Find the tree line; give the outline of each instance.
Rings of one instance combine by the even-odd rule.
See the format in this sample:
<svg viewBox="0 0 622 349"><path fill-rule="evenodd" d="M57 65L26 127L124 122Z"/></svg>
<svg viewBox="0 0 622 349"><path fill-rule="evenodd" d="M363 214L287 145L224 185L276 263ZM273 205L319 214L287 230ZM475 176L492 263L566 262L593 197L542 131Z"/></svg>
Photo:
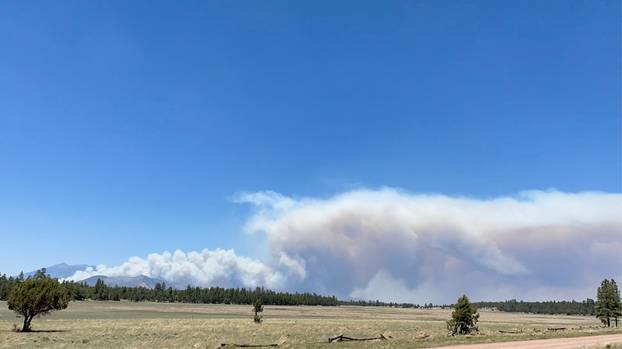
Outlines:
<svg viewBox="0 0 622 349"><path fill-rule="evenodd" d="M532 302L515 300L515 299L503 301L471 302L470 304L477 309L494 309L498 311L509 312L518 312L539 314L564 315L581 315L592 316L596 314L596 302L589 298L580 302L575 300L569 301L536 301ZM339 305L378 306L384 307L429 309L434 308L447 309L451 308L456 304L441 304L425 303L422 305L410 303L384 302L377 300L346 300L348 301L339 300Z"/></svg>
<svg viewBox="0 0 622 349"><path fill-rule="evenodd" d="M59 283L68 293L71 300L111 300L115 301L126 300L132 301L175 302L213 304L253 304L257 298L261 298L264 305L303 305L334 306L339 304L336 296L325 296L312 293L299 293L279 292L258 287L254 289L212 287L206 288L189 286L184 289L175 289L163 283L157 283L153 289L141 287L127 287L107 286L102 280L98 280L93 287L81 282L65 281ZM8 277L2 273L0 277L0 300L6 300L12 288L28 279L23 277Z"/></svg>
<svg viewBox="0 0 622 349"><path fill-rule="evenodd" d="M453 305L436 305L429 303L421 305L410 303L405 303L357 300L339 300L334 296L326 296L313 293L297 293L279 292L261 288L250 289L242 288L229 288L213 287L205 288L188 286L184 289L175 289L163 283L157 283L153 289L141 287L109 287L101 279L93 287L81 282L64 281L60 284L68 293L71 300L117 300L167 302L200 303L209 304L252 304L260 297L264 305L316 305L325 306L348 305L373 306L404 308L447 308ZM476 302L470 303L477 309L488 308L506 312L519 312L541 314L558 314L596 316L605 314L615 321L620 317L620 292L615 280L603 280L597 292L597 296L600 302L589 298L582 301L549 301L531 302L512 300L489 302ZM12 288L26 279L22 275L17 277L9 277L0 273L0 300L6 300ZM45 274L45 269L39 272Z"/></svg>
<svg viewBox="0 0 622 349"><path fill-rule="evenodd" d="M338 305L363 306L375 306L384 307L407 308L430 308L435 307L431 304L433 303L421 305L410 303L389 302L385 302L378 300L339 300Z"/></svg>
<svg viewBox="0 0 622 349"><path fill-rule="evenodd" d="M507 312L519 312L541 314L557 314L574 315L597 316L605 325L610 326L613 320L616 326L619 318L622 317L622 307L620 299L620 291L614 279L605 279L601 283L597 290L597 301L589 298L580 302L574 300L570 301L554 301L532 302L518 301L514 299L501 302L476 302L472 305L477 308L489 308Z"/></svg>
<svg viewBox="0 0 622 349"><path fill-rule="evenodd" d="M595 315L595 306L596 302L592 299L589 298L580 302L575 300L569 301L540 301L534 302L518 301L514 299L505 301L487 302L473 302L472 305L479 309L485 308L494 309L505 312L519 312L539 314L555 314L578 315L582 315L591 316Z"/></svg>

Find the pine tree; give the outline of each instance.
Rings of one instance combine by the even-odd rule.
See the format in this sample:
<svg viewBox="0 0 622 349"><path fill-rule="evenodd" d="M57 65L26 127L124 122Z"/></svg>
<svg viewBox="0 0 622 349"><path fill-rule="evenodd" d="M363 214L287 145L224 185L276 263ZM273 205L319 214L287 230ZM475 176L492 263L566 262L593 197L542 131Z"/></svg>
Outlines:
<svg viewBox="0 0 622 349"><path fill-rule="evenodd" d="M450 335L461 334L468 334L474 331L479 332L478 328L476 325L479 319L479 315L476 310L470 302L467 296L465 295L459 298L452 313L452 319L447 322L447 327L450 332Z"/></svg>
<svg viewBox="0 0 622 349"><path fill-rule="evenodd" d="M94 298L97 300L108 300L108 292L107 287L102 279L97 279L94 289Z"/></svg>
<svg viewBox="0 0 622 349"><path fill-rule="evenodd" d="M257 323L261 323L262 319L259 313L263 312L263 303L261 298L257 298L253 304L254 318L254 322Z"/></svg>
<svg viewBox="0 0 622 349"><path fill-rule="evenodd" d="M620 292L614 279L609 280L605 279L601 283L600 287L597 290L597 299L595 307L595 315L600 319L602 323L608 327L611 327L611 320L613 320L616 326L618 325L618 319L622 314L622 308L620 298Z"/></svg>
<svg viewBox="0 0 622 349"><path fill-rule="evenodd" d="M620 296L620 291L617 284L613 278L610 281L611 292L610 290L612 313L612 317L614 321L616 327L618 327L618 318L622 316L622 306Z"/></svg>

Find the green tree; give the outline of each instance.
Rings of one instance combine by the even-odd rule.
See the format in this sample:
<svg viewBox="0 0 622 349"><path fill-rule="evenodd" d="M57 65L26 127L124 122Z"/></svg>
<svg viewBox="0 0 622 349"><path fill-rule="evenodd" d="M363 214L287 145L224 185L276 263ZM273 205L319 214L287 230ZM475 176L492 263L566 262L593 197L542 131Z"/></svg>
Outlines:
<svg viewBox="0 0 622 349"><path fill-rule="evenodd" d="M611 321L613 320L617 328L618 324L618 319L622 314L622 307L620 299L620 292L615 280L611 279L611 280L604 279L601 283L597 290L597 299L595 309L596 317L600 319L602 323L608 327L611 327Z"/></svg>
<svg viewBox="0 0 622 349"><path fill-rule="evenodd" d="M469 301L468 296L464 295L458 299L453 311L451 320L447 320L447 328L452 336L456 334L468 334L474 331L479 332L477 325L476 327L479 317L476 309Z"/></svg>
<svg viewBox="0 0 622 349"><path fill-rule="evenodd" d="M611 290L612 298L612 302L614 310L612 314L615 324L616 327L618 327L618 318L622 316L622 305L620 295L620 291L614 279L610 279L612 291Z"/></svg>
<svg viewBox="0 0 622 349"><path fill-rule="evenodd" d="M98 278L94 287L94 298L97 300L108 300L108 292L109 294L108 288L104 281Z"/></svg>
<svg viewBox="0 0 622 349"><path fill-rule="evenodd" d="M29 332L31 329L31 322L34 317L48 314L55 310L61 310L67 308L70 297L66 289L54 279L48 277L42 272L36 274L36 276L20 282L14 287L8 297L7 301L9 310L12 310L24 317L24 320L21 332Z"/></svg>
<svg viewBox="0 0 622 349"><path fill-rule="evenodd" d="M254 318L254 322L259 323L261 323L262 320L260 315L258 314L262 312L263 312L263 303L261 298L256 298L255 302L253 304Z"/></svg>

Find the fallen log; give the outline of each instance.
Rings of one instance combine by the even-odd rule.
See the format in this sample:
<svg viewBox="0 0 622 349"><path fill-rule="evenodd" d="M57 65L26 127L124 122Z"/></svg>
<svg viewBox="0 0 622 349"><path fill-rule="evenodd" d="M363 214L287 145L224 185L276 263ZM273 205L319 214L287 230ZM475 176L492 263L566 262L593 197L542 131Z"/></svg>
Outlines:
<svg viewBox="0 0 622 349"><path fill-rule="evenodd" d="M523 333L522 330L512 330L510 331L502 330L497 331L500 333L509 334L518 334Z"/></svg>
<svg viewBox="0 0 622 349"><path fill-rule="evenodd" d="M547 328L547 330L552 331L557 331L566 330L566 328L564 327L560 327L556 328Z"/></svg>
<svg viewBox="0 0 622 349"><path fill-rule="evenodd" d="M329 337L328 339L328 343L338 342L345 341L360 341L381 340L386 340L389 338L381 334L377 337L359 338L350 337L342 335L334 336L336 337Z"/></svg>

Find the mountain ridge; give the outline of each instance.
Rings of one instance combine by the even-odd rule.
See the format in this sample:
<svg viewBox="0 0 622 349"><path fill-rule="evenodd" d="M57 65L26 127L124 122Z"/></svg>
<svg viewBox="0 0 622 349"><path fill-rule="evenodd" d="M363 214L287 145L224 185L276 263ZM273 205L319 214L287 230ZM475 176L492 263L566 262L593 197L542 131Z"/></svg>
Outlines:
<svg viewBox="0 0 622 349"><path fill-rule="evenodd" d="M87 269L88 267L95 268L94 266L86 264L82 264L70 265L66 263L62 262L45 268L46 270L46 274L53 278L62 279L72 276L76 271L81 271ZM25 277L30 277L35 275L39 269L25 273L24 274Z"/></svg>
<svg viewBox="0 0 622 349"><path fill-rule="evenodd" d="M157 283L161 284L165 282L164 280L153 278L143 275L131 277L129 276L115 276L96 275L77 282L88 284L90 286L94 286L98 280L102 280L107 286L112 287L142 287L146 288L153 289Z"/></svg>
<svg viewBox="0 0 622 349"><path fill-rule="evenodd" d="M117 276L115 277L103 275L96 275L80 280L75 280L93 287L99 278L108 286L112 287L116 286L121 287L143 287L153 289L157 283L164 283L165 281L161 279L149 277L145 275L141 275L132 277L128 276ZM72 276L78 271L83 271L89 268L95 269L95 266L86 264L80 264L72 265L62 262L45 268L46 270L46 275L58 279L65 279ZM31 277L35 275L40 269L24 273L24 277Z"/></svg>

